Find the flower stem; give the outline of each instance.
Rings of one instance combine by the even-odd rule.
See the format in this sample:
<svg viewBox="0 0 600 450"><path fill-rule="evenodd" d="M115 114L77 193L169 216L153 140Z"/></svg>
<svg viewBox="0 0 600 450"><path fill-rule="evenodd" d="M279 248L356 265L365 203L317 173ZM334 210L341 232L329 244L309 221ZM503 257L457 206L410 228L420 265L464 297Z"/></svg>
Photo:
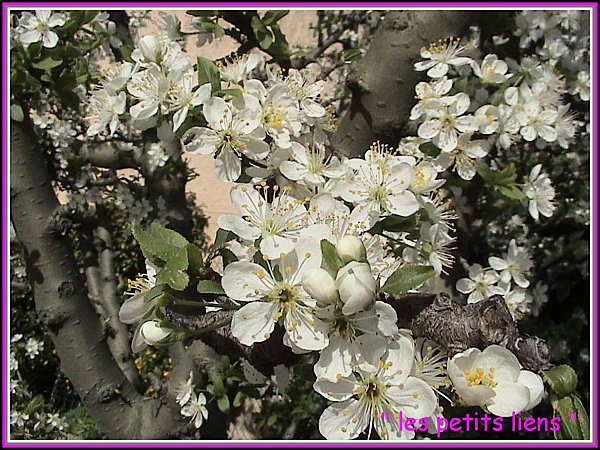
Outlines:
<svg viewBox="0 0 600 450"><path fill-rule="evenodd" d="M206 307L218 307L224 310L237 310L241 307L231 304L226 304L214 302L189 301L183 300L176 300L172 302L172 305L179 306L183 306Z"/></svg>

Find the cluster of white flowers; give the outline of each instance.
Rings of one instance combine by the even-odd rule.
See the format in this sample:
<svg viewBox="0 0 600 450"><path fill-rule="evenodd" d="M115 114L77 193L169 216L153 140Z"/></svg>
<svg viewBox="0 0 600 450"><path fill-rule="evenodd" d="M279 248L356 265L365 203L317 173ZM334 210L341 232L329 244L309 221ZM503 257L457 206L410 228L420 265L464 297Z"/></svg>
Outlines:
<svg viewBox="0 0 600 450"><path fill-rule="evenodd" d="M195 386L193 383L193 372L190 372L188 380L176 388L176 400L181 409L180 414L186 417L189 417L191 421L197 429L201 427L203 423L208 417L208 413L206 396L202 393L195 394Z"/></svg>
<svg viewBox="0 0 600 450"><path fill-rule="evenodd" d="M585 72L589 61L584 53L558 58L547 56L548 43L535 54L524 57L519 62L508 59L504 61L494 54L488 54L481 60L468 56L470 50L468 45L461 46L456 38L434 43L428 48L422 49L421 56L425 59L415 64L416 71L426 71L431 81L418 83L416 87L417 104L412 109L410 118L418 123L417 137L404 138L398 147L403 155L418 156L438 171L453 170L464 180L470 180L475 176L478 164L486 164L485 159L494 145L501 151L511 152L516 145L525 146L531 141L539 150L551 144L567 149L574 139L577 129L581 125L563 99L567 92L589 101L589 72ZM550 179L545 175L540 176L541 166L537 165L532 169L530 177L522 187L524 195L530 199L529 208L531 216L538 221L540 215L550 217L555 209L552 203L555 194ZM533 42L545 35L547 41L556 34L556 27L561 28L563 34L556 39L568 40L572 45L586 46L577 42L575 31L579 29L579 15L567 13L525 12L518 17L521 22L532 24L535 29L545 28L541 23L548 20L548 14L552 15L553 32L532 33ZM436 151L423 152L421 147L426 144L433 145ZM570 67L560 72L557 67L559 62ZM520 28L523 35L531 35Z"/></svg>
<svg viewBox="0 0 600 450"><path fill-rule="evenodd" d="M535 289L539 292L529 291L530 285L530 277L533 264L528 251L524 248L518 246L515 239L510 240L507 254L502 258L494 256L488 258L489 267L483 267L479 264L470 265L468 273L469 277L460 279L456 284L456 289L463 294L468 294L468 303L476 303L492 295L502 295L508 308L515 320L519 320L527 315L539 312L540 300L540 290L544 289L540 282Z"/></svg>
<svg viewBox="0 0 600 450"><path fill-rule="evenodd" d="M438 42L423 50L415 69L426 73L432 80L416 85L418 104L411 110L411 119L418 122L417 136L403 138L396 150L376 142L362 158L350 159L330 154L327 137L331 119L319 100L322 83L309 81L303 72L291 69L286 76L267 67L264 82L250 77L263 61L254 53L217 66L218 79L199 85L192 63L172 38L143 37L132 55L135 64L123 63L115 69L121 76L107 75L95 96L110 96L111 102L92 101L92 106L106 105L97 133L108 127L113 134L128 106L132 123L139 128L157 127L162 140L171 142L176 131L186 152L215 156L215 171L222 180L237 182L230 194L236 213L219 217L218 225L238 238L227 246L238 259L222 268L222 288L238 308L233 315L230 332L245 346L267 341L279 325L284 331L283 342L296 353L317 352L314 389L333 403L320 418L320 432L330 439L350 439L375 429L381 438L407 439L415 435L380 417L385 412L410 415L417 408L421 417L438 417L440 388L453 386L457 396L467 405L479 405L500 416L536 407L544 392L540 377L522 369L515 357L505 348L471 349L450 359L433 341L414 340L406 330L398 329L395 309L381 300L382 288L394 273L412 264L431 266L438 276L451 267L455 214L444 190L443 172L452 169L464 180L471 180L477 172L477 166L492 150L509 151L514 143L524 146L534 142L539 150L554 143L566 148L576 132L576 123L561 100L567 85L555 69L555 60L540 53L514 63L489 53L480 60L468 55L470 50L455 39ZM504 257L490 257L487 269L475 264L456 287L472 303L494 294L502 295L516 320L535 311L540 295L527 292L532 262L527 252L512 240ZM138 280L135 293L121 308L121 321L138 324L133 348L164 343L173 330L161 328L155 314L158 305L143 298L154 283L149 269L147 279ZM547 175L536 164L522 187L532 218L552 216L555 192ZM205 397L194 396L190 378L188 388L182 396L182 413L200 425L205 417Z"/></svg>

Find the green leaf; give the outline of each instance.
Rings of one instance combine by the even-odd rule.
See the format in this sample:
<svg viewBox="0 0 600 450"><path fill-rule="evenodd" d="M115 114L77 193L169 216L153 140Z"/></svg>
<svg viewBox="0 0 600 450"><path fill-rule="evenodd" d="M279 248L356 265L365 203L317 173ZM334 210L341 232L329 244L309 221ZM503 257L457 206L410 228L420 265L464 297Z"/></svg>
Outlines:
<svg viewBox="0 0 600 450"><path fill-rule="evenodd" d="M187 268L187 251L184 249L181 254L170 259L164 267L157 273L156 280L158 284L167 284L173 288L173 289L182 291L189 285L189 276L185 271Z"/></svg>
<svg viewBox="0 0 600 450"><path fill-rule="evenodd" d="M10 115L11 119L17 122L22 122L24 119L24 114L22 108L18 105L14 104L10 106Z"/></svg>
<svg viewBox="0 0 600 450"><path fill-rule="evenodd" d="M385 284L381 287L381 291L394 295L405 293L420 286L426 281L435 275L435 270L430 266L411 264L406 264L395 271L388 279Z"/></svg>
<svg viewBox="0 0 600 450"><path fill-rule="evenodd" d="M228 96L236 98L241 98L243 94L242 90L240 89L222 89L217 91L214 95L224 97Z"/></svg>
<svg viewBox="0 0 600 450"><path fill-rule="evenodd" d="M269 417L267 421L267 425L268 427L272 427L276 422L278 418L278 416L274 414L270 416Z"/></svg>
<svg viewBox="0 0 600 450"><path fill-rule="evenodd" d="M507 186L513 184L516 178L516 170L514 164L511 163L498 173L495 178L495 185L502 185Z"/></svg>
<svg viewBox="0 0 600 450"><path fill-rule="evenodd" d="M204 256L202 250L194 244L189 243L187 246L188 259L188 263L190 271L194 273L199 274L204 271L205 267L204 260Z"/></svg>
<svg viewBox="0 0 600 450"><path fill-rule="evenodd" d="M433 157L437 157L441 152L441 151L437 146L430 142L425 142L427 143L424 143L419 146L419 150L420 150L427 155Z"/></svg>
<svg viewBox="0 0 600 450"><path fill-rule="evenodd" d="M278 11L267 11L264 16L262 20L262 22L266 25L271 25L278 22L278 21L290 13L289 12L288 10L280 10Z"/></svg>
<svg viewBox="0 0 600 450"><path fill-rule="evenodd" d="M335 279L340 268L344 266L343 262L342 262L337 254L335 246L330 242L324 239L321 242L321 248L323 257L326 267L326 269L332 276Z"/></svg>
<svg viewBox="0 0 600 450"><path fill-rule="evenodd" d="M214 281L210 280L199 280L197 287L197 292L205 294L225 294L224 290L220 284Z"/></svg>
<svg viewBox="0 0 600 450"><path fill-rule="evenodd" d="M579 397L573 394L573 401L575 408L575 412L577 415L577 419L578 423L583 435L583 439L590 439L590 426L589 417L586 410L583 405Z"/></svg>
<svg viewBox="0 0 600 450"><path fill-rule="evenodd" d="M279 24L273 24L271 27L275 38L273 43L268 47L269 51L278 57L284 59L289 58L290 54L289 45L285 36L281 30Z"/></svg>
<svg viewBox="0 0 600 450"><path fill-rule="evenodd" d="M157 284L167 284L177 290L182 290L186 288L189 282L189 277L186 271L189 263L188 252L188 241L180 234L172 230L163 227L155 223L151 223L148 227L144 228L138 225L133 225L133 235L140 245L142 252L146 258L161 268L156 277Z"/></svg>
<svg viewBox="0 0 600 450"><path fill-rule="evenodd" d="M223 267L226 267L233 262L238 261L238 257L230 250L228 249L224 249L221 251L221 255L223 260Z"/></svg>
<svg viewBox="0 0 600 450"><path fill-rule="evenodd" d="M210 59L200 56L197 59L198 79L200 87L201 86L207 83L211 84L213 94L220 90L221 87L220 74L218 67Z"/></svg>
<svg viewBox="0 0 600 450"><path fill-rule="evenodd" d="M371 230L372 233L380 234L382 231L401 232L411 232L417 229L420 219L420 215L416 213L410 216L404 217L395 215L387 217L375 225Z"/></svg>
<svg viewBox="0 0 600 450"><path fill-rule="evenodd" d="M52 57L48 57L40 61L35 62L31 63L33 68L44 70L49 70L59 66L62 65L63 61L62 59L55 59Z"/></svg>
<svg viewBox="0 0 600 450"><path fill-rule="evenodd" d="M215 240L212 246L213 250L216 251L222 248L230 241L234 239L236 235L230 231L224 230L219 228L216 233Z"/></svg>
<svg viewBox="0 0 600 450"><path fill-rule="evenodd" d="M268 49L273 42L273 36L261 19L256 15L252 17L251 24L253 30L256 38L261 48Z"/></svg>
<svg viewBox="0 0 600 450"><path fill-rule="evenodd" d="M217 399L217 403L218 407L224 414L228 414L230 410L230 405L229 398L225 395L226 396L218 397Z"/></svg>
<svg viewBox="0 0 600 450"><path fill-rule="evenodd" d="M589 439L589 419L580 401L575 395L572 394L559 399L555 397L551 401L554 410L560 417L560 437L563 439L578 440ZM571 420L570 414L577 414L576 420Z"/></svg>
<svg viewBox="0 0 600 450"><path fill-rule="evenodd" d="M158 285L151 288L151 289L144 293L144 302L149 302L153 300L164 292L164 286L162 285Z"/></svg>
<svg viewBox="0 0 600 450"><path fill-rule="evenodd" d="M188 10L187 9L186 14L197 17L212 17L218 15L218 11L216 10Z"/></svg>
<svg viewBox="0 0 600 450"><path fill-rule="evenodd" d="M543 378L556 394L560 398L575 392L577 387L577 375L571 367L567 365L559 365L543 373Z"/></svg>
<svg viewBox="0 0 600 450"><path fill-rule="evenodd" d="M522 200L526 198L525 194L515 185L511 185L509 186L498 186L497 189L504 196L518 201Z"/></svg>
<svg viewBox="0 0 600 450"><path fill-rule="evenodd" d="M245 398L245 394L241 391L238 391L235 396L233 402L233 406L236 407L240 407L243 403Z"/></svg>
<svg viewBox="0 0 600 450"><path fill-rule="evenodd" d="M154 263L160 265L161 262L166 262L172 254L177 253L186 248L189 243L185 237L175 231L164 227L155 222L146 227L143 227L135 223L132 228L133 235L140 245L141 250L145 257Z"/></svg>
<svg viewBox="0 0 600 450"><path fill-rule="evenodd" d="M466 77L462 77L464 78L459 78L454 84L453 88L453 92L457 93L461 92L465 92L465 91L467 87L468 81Z"/></svg>
<svg viewBox="0 0 600 450"><path fill-rule="evenodd" d="M486 183L490 185L494 185L494 182L495 178L494 174L485 163L480 163L476 165L476 171Z"/></svg>
<svg viewBox="0 0 600 450"><path fill-rule="evenodd" d="M226 395L226 392L223 381L220 375L216 375L213 379L213 383L214 394L216 397L220 397Z"/></svg>
<svg viewBox="0 0 600 450"><path fill-rule="evenodd" d="M342 52L342 57L345 63L350 63L359 60L362 56L362 50L360 49L349 49Z"/></svg>

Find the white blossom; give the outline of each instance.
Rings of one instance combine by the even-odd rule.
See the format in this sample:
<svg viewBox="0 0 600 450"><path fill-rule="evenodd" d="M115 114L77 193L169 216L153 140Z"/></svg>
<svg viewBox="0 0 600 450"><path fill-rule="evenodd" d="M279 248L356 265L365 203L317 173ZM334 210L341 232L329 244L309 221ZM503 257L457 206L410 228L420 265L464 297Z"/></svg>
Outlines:
<svg viewBox="0 0 600 450"><path fill-rule="evenodd" d="M218 97L212 97L204 103L203 112L209 127L192 127L184 135L182 139L186 151L203 155L216 154L215 170L220 179L227 181L236 181L241 173L241 154L253 160L262 160L269 154L269 145L264 141L265 133L260 124L260 119L255 108L236 109L233 105Z"/></svg>
<svg viewBox="0 0 600 450"><path fill-rule="evenodd" d="M40 354L40 351L43 351L44 346L43 342L40 341L34 338L30 338L26 341L25 348L26 354L30 359L34 359L36 356Z"/></svg>
<svg viewBox="0 0 600 450"><path fill-rule="evenodd" d="M33 43L42 41L43 47L50 48L55 48L59 40L58 35L51 29L64 25L67 19L67 15L60 13L54 13L50 10L36 10L35 15L25 10L19 19L19 26L21 29L18 38L26 47Z"/></svg>
<svg viewBox="0 0 600 450"><path fill-rule="evenodd" d="M188 403L181 409L181 414L186 417L190 417L190 420L194 425L197 429L201 427L203 423L208 417L208 410L205 405L207 403L205 395L202 392L197 395L192 394L190 399Z"/></svg>
<svg viewBox="0 0 600 450"><path fill-rule="evenodd" d="M500 273L501 282L508 283L512 278L516 284L522 288L527 288L530 284L525 275L531 270L533 263L527 251L517 246L515 239L511 239L509 243L508 252L504 259L492 256L488 260L491 267Z"/></svg>
<svg viewBox="0 0 600 450"><path fill-rule="evenodd" d="M484 406L493 414L504 417L509 417L514 413L530 410L540 402L544 393L543 381L540 376L530 371L522 370L518 360L509 350L498 345L490 345L483 352L476 348L472 348L456 355L448 361L448 374L451 379L454 389L466 405L473 405Z"/></svg>
<svg viewBox="0 0 600 450"><path fill-rule="evenodd" d="M444 152L450 152L456 148L458 141L458 137L463 133L471 131L476 131L479 127L475 118L469 115L463 116L469 107L470 103L469 96L463 93L459 93L451 97L444 97L442 101L430 109L426 109L426 119L418 128L418 136L424 139L429 139Z"/></svg>
<svg viewBox="0 0 600 450"><path fill-rule="evenodd" d="M480 264L474 264L469 267L469 278L463 278L458 280L456 286L457 290L464 294L470 294L467 300L470 303L475 303L480 301L489 296L502 293L502 289L495 285L500 279L498 273L493 270L484 270Z"/></svg>
<svg viewBox="0 0 600 450"><path fill-rule="evenodd" d="M413 357L414 351L413 343L411 337L403 336L389 344L382 338L369 335L364 335L359 338L359 345L363 347L362 358L348 377L339 377L336 382L318 378L314 385L315 390L334 403L323 412L319 421L319 432L328 439L337 439L344 440L357 438L364 430L370 434L373 427L382 439L411 439L415 432L399 431L398 415L401 411L405 416L414 416L417 410L419 416L429 417L437 406L437 399L431 388L423 381L410 375L414 361ZM394 418L387 422L381 413L389 413Z"/></svg>
<svg viewBox="0 0 600 450"><path fill-rule="evenodd" d="M423 71L427 70L427 75L432 78L440 78L447 74L450 66L459 67L468 64L472 61L471 58L460 56L465 51L465 47L460 46L460 39L451 38L444 40L439 40L438 42L430 44L429 48L422 48L420 52L421 57L428 61L421 61L414 64L415 71Z"/></svg>
<svg viewBox="0 0 600 450"><path fill-rule="evenodd" d="M280 170L282 174L290 180L297 181L302 180L309 187L314 187L319 186L325 183L327 179L339 179L346 175L346 169L342 164L337 156L328 155L328 151L322 144L314 143L311 150L296 142L291 142L291 161L285 161L281 163Z"/></svg>
<svg viewBox="0 0 600 450"><path fill-rule="evenodd" d="M540 214L545 217L551 217L555 211L556 207L553 201L555 196L555 192L550 179L547 174L541 172L542 166L539 164L532 168L528 180L525 185L523 191L529 199L529 213L535 220L539 220Z"/></svg>
<svg viewBox="0 0 600 450"><path fill-rule="evenodd" d="M251 185L239 185L232 188L231 193L232 203L239 215L221 215L218 221L220 228L231 231L243 239L254 241L260 238L259 246L262 253L270 259L276 259L292 250L294 246L294 242L306 228L306 221L307 212L303 204L289 195L289 189L285 188L280 191L276 185L273 189L276 195L271 203L267 203L266 196L268 188L265 182L263 187L264 197Z"/></svg>
<svg viewBox="0 0 600 450"><path fill-rule="evenodd" d="M328 342L324 324L315 315L314 309L315 303L302 287L302 277L312 269L320 267L321 263L320 242L311 238L305 238L298 241L293 252L289 253L279 260L277 267L282 279L275 278L273 265L267 261L267 269L255 263L247 262L233 262L225 268L222 281L223 289L230 298L247 303L240 309L235 311L231 326L232 333L244 346L268 340L277 323L281 322L286 331L284 342L298 352L319 350L327 346Z"/></svg>

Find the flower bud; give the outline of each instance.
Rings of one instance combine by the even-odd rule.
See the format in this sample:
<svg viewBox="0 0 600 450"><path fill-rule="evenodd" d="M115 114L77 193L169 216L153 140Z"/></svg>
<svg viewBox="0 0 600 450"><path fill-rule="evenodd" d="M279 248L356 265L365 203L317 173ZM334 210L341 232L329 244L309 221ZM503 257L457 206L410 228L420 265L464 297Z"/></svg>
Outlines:
<svg viewBox="0 0 600 450"><path fill-rule="evenodd" d="M139 47L145 59L152 62L158 62L157 57L160 51L160 47L157 40L154 36L148 35L140 39Z"/></svg>
<svg viewBox="0 0 600 450"><path fill-rule="evenodd" d="M172 329L168 328L164 328L159 326L156 320L146 322L142 325L140 330L140 334L142 338L146 344L154 346L160 344L160 342L171 334Z"/></svg>
<svg viewBox="0 0 600 450"><path fill-rule="evenodd" d="M337 291L333 277L325 270L320 268L316 268L304 274L302 278L302 284L304 289L313 299L322 304L330 304L335 302L339 299L339 295Z"/></svg>
<svg viewBox="0 0 600 450"><path fill-rule="evenodd" d="M368 263L362 263L354 261L339 269L336 279L336 284L341 300L344 304L342 311L344 315L350 315L365 309L375 298L377 284L370 267Z"/></svg>
<svg viewBox="0 0 600 450"><path fill-rule="evenodd" d="M352 261L366 261L366 249L360 238L350 235L346 235L339 240L336 247L336 251L340 259L346 264Z"/></svg>

